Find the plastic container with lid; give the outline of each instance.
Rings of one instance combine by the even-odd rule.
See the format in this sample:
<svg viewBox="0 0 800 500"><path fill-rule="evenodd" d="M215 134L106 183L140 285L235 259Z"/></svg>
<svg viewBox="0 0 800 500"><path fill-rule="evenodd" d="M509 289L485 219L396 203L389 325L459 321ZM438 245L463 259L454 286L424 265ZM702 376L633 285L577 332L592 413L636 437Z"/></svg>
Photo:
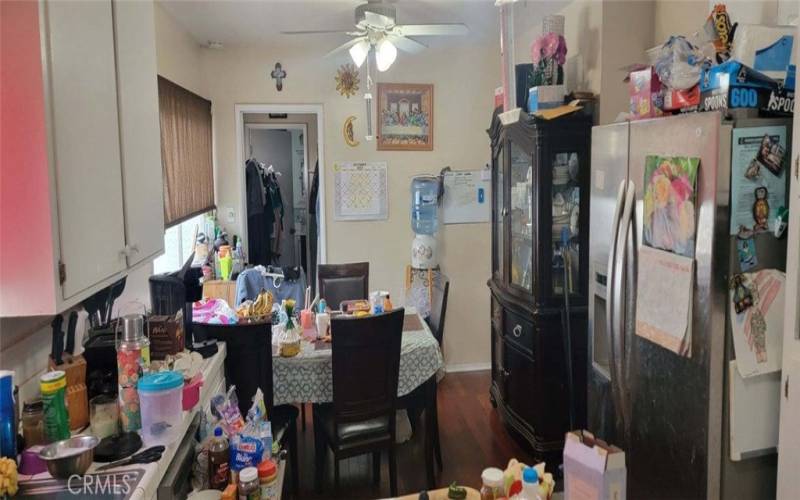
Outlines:
<svg viewBox="0 0 800 500"><path fill-rule="evenodd" d="M483 470L481 475L482 485L480 492L481 500L494 500L503 496L503 490L504 482L503 471L497 468L488 468Z"/></svg>
<svg viewBox="0 0 800 500"><path fill-rule="evenodd" d="M438 207L439 179L437 176L425 175L421 175L412 178L411 191L412 196L411 203L411 217L412 229L414 233L432 235L438 231Z"/></svg>
<svg viewBox="0 0 800 500"><path fill-rule="evenodd" d="M138 392L140 403L142 426L141 434L146 445L168 445L179 437L178 431L182 418L182 407L183 377L180 373L173 371L166 371L146 375L138 382Z"/></svg>
<svg viewBox="0 0 800 500"><path fill-rule="evenodd" d="M22 421L23 437L26 448L38 445L45 444L43 414L43 403L41 398L35 398L24 403L22 411Z"/></svg>
<svg viewBox="0 0 800 500"><path fill-rule="evenodd" d="M238 496L239 500L260 500L260 489L258 473L257 469L254 467L246 467L240 471L238 478Z"/></svg>
<svg viewBox="0 0 800 500"><path fill-rule="evenodd" d="M278 492L277 486L278 470L276 463L271 460L264 460L257 466L259 480L260 492L260 496L261 500L276 500Z"/></svg>

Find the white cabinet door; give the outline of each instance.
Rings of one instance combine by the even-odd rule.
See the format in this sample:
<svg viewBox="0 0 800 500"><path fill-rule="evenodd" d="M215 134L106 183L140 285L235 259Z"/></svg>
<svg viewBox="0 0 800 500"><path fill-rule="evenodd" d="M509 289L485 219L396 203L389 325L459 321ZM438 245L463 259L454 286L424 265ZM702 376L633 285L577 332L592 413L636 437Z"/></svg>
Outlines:
<svg viewBox="0 0 800 500"><path fill-rule="evenodd" d="M44 4L48 52L47 70L51 114L49 128L52 143L51 158L55 170L59 226L60 256L65 265L66 277L62 287L63 298L67 299L99 282L124 270L126 266L123 250L125 245L123 221L122 192L112 9L110 0L100 1L48 1Z"/></svg>
<svg viewBox="0 0 800 500"><path fill-rule="evenodd" d="M154 16L154 7L152 1L113 0L117 73L117 88L119 96L119 118L124 200L125 230L129 266L133 266L163 251L164 239L163 180L161 154Z"/></svg>

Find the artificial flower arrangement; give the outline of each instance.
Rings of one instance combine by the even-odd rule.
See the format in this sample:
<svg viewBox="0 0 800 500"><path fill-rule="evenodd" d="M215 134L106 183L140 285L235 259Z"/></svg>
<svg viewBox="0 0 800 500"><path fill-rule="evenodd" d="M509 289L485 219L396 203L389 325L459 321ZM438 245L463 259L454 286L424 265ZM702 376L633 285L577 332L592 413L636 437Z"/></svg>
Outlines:
<svg viewBox="0 0 800 500"><path fill-rule="evenodd" d="M567 45L563 36L554 32L548 32L539 36L533 43L531 47L531 57L534 68L533 75L533 85L555 85L563 83L563 66L565 63L567 51Z"/></svg>

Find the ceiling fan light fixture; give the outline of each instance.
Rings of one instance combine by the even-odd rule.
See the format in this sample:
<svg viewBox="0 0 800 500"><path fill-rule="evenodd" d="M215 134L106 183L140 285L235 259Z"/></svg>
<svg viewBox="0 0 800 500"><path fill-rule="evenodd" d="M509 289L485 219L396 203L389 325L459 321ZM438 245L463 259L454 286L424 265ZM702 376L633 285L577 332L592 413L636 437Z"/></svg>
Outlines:
<svg viewBox="0 0 800 500"><path fill-rule="evenodd" d="M364 62L369 52L370 46L368 42L364 40L361 40L349 49L349 53L352 59L356 66L360 68Z"/></svg>
<svg viewBox="0 0 800 500"><path fill-rule="evenodd" d="M395 60L397 56L397 49L388 39L384 39L377 45L376 56L376 61L377 69L382 72L388 70Z"/></svg>

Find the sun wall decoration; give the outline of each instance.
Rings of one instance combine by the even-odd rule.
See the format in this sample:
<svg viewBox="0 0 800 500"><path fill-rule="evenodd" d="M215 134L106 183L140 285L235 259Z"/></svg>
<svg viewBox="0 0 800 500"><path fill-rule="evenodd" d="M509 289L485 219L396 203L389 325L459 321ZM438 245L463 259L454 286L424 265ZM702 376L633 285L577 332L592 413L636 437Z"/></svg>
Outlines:
<svg viewBox="0 0 800 500"><path fill-rule="evenodd" d="M360 81L357 68L354 64L350 63L340 66L335 77L336 85L336 90L343 96L349 98L358 91Z"/></svg>

